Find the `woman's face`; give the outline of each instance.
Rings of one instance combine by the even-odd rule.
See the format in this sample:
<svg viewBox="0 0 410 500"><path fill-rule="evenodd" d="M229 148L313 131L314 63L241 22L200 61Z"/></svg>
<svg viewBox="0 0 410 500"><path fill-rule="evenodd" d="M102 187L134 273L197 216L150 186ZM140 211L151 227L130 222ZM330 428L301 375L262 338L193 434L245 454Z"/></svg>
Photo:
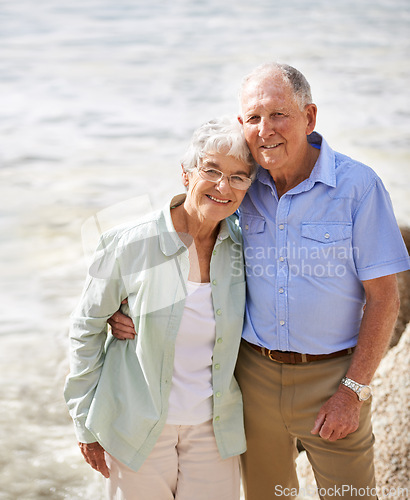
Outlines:
<svg viewBox="0 0 410 500"><path fill-rule="evenodd" d="M228 156L222 153L208 153L201 159L199 167L204 167L208 169L217 169L223 173L224 177L217 183L203 179L199 174L198 168L191 172L183 173L183 181L188 190L185 207L190 214L198 216L200 220L216 223L233 214L237 209L241 203L246 193L246 189L242 189L232 188L228 179L232 175L250 176L250 167L241 161L231 156Z"/></svg>

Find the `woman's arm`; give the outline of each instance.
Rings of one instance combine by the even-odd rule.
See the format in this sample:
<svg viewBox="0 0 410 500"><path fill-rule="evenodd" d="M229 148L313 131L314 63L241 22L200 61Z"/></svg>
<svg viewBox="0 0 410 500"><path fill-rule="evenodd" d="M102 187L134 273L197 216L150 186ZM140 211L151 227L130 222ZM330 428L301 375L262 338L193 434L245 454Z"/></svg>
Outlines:
<svg viewBox="0 0 410 500"><path fill-rule="evenodd" d="M89 271L89 275L79 304L71 316L70 335L70 372L66 380L64 395L72 418L74 422L78 441L82 443L92 443L96 441L95 436L87 429L85 424L93 397L99 380L105 357L105 346L107 335L107 321L119 307L122 299L127 295L124 287L116 257L116 238L104 236L101 240L94 259Z"/></svg>

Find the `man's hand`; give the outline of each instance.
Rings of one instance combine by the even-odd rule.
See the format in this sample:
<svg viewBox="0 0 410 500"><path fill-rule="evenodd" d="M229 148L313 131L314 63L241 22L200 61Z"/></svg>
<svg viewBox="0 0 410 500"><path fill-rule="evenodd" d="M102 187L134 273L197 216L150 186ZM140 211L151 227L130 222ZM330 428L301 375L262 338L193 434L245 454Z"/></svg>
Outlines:
<svg viewBox="0 0 410 500"><path fill-rule="evenodd" d="M335 441L344 438L349 434L357 430L359 425L360 410L363 403L359 401L356 394L346 387L340 386L338 390L320 409L313 428L311 431L312 434L318 434L322 438L331 441Z"/></svg>
<svg viewBox="0 0 410 500"><path fill-rule="evenodd" d="M121 340L130 339L134 339L136 334L132 320L132 319L125 315L118 310L108 321L108 323L111 327L112 333L117 339ZM127 303L127 299L123 299L122 304Z"/></svg>
<svg viewBox="0 0 410 500"><path fill-rule="evenodd" d="M110 474L105 459L105 451L102 447L97 441L93 443L78 443L83 456L88 464L94 469L102 474L105 478L109 478Z"/></svg>

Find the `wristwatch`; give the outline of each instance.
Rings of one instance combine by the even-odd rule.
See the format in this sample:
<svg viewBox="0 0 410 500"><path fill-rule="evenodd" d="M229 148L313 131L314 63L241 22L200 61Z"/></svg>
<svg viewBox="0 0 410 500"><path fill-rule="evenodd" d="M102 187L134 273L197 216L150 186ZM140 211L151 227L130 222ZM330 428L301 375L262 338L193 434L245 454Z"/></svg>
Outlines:
<svg viewBox="0 0 410 500"><path fill-rule="evenodd" d="M370 386L360 384L346 377L342 377L341 383L356 393L358 397L359 401L364 401L368 399L372 395L372 391Z"/></svg>

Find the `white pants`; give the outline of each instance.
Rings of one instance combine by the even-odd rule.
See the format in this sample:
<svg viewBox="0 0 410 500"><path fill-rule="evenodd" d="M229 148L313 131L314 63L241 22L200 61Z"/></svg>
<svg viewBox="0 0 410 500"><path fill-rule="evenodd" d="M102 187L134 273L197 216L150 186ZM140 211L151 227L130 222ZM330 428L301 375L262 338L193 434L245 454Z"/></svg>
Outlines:
<svg viewBox="0 0 410 500"><path fill-rule="evenodd" d="M110 470L110 477L107 481L108 499L113 500L240 500L240 482L239 457L234 457L222 460L218 451L213 431L212 420L202 424L190 426L186 425L166 425L150 455L136 473L110 455L106 454L107 463Z"/></svg>

